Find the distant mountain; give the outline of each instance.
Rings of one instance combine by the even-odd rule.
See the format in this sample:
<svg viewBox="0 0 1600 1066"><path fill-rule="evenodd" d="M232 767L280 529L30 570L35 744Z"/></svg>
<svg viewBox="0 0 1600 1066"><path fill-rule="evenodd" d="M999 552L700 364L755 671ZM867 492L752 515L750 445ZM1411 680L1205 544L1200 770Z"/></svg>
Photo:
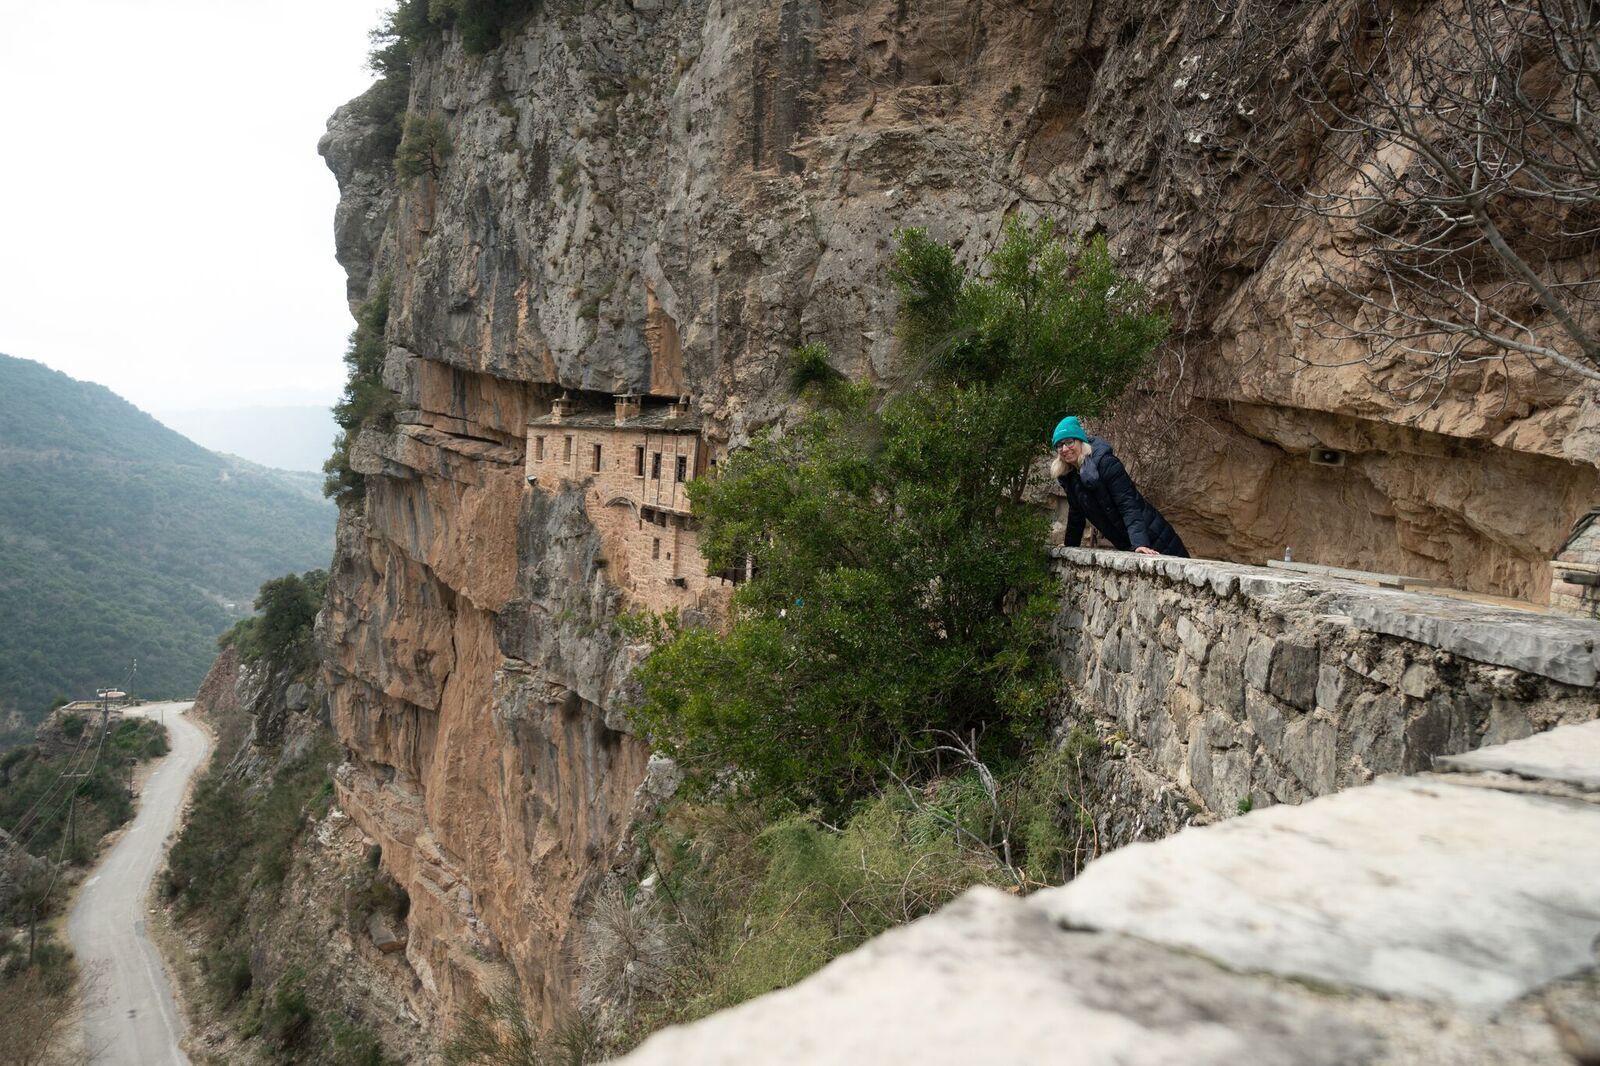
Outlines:
<svg viewBox="0 0 1600 1066"><path fill-rule="evenodd" d="M248 406L228 409L163 409L152 412L161 422L207 448L239 457L266 466L286 470L320 472L324 461L330 456L338 428L328 406Z"/></svg>
<svg viewBox="0 0 1600 1066"><path fill-rule="evenodd" d="M316 494L312 475L271 470L203 449L99 385L77 381L38 363L0 355L0 714L11 708L36 721L57 696L90 697L97 686L122 683L137 657L136 695L173 698L194 692L215 653L214 637L248 612L258 586L268 578L327 566L332 550L335 509Z"/></svg>

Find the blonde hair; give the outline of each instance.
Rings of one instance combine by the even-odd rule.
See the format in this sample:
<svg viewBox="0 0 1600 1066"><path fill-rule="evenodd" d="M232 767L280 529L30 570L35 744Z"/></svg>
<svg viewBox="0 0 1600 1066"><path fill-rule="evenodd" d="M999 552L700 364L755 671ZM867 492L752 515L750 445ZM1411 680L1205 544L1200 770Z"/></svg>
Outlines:
<svg viewBox="0 0 1600 1066"><path fill-rule="evenodd" d="M1058 479L1074 467L1081 467L1082 463L1092 452L1092 446L1088 441L1084 441L1073 438L1075 442L1081 446L1075 463L1069 464L1062 460L1059 453L1054 454L1051 461L1051 477Z"/></svg>

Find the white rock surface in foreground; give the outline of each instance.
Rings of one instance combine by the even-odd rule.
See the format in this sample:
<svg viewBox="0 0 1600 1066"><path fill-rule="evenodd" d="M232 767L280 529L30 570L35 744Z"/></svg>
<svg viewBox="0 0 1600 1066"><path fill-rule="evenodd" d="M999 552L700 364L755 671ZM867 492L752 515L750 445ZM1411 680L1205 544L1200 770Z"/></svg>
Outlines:
<svg viewBox="0 0 1600 1066"><path fill-rule="evenodd" d="M800 983L690 1025L664 1030L620 1061L628 1066L843 1066L849 1064L936 1066L1048 1063L1064 1066L1430 1066L1528 1066L1560 1061L1556 1038L1537 1010L1488 1022L1434 1007L1312 991L1293 983L1231 973L1203 959L1124 936L1063 930L1038 908L991 889L978 888L932 916L885 934Z"/></svg>
<svg viewBox="0 0 1600 1066"><path fill-rule="evenodd" d="M624 1061L630 1064L865 1063L989 1063L1058 1062L1204 1066L1253 1062L1328 1064L1366 1061L1378 1042L1369 1027L1342 1019L1312 996L1271 988L1129 938L1065 932L1043 913L992 889L975 889L936 915L883 935L803 982L691 1025L658 1033Z"/></svg>
<svg viewBox="0 0 1600 1066"><path fill-rule="evenodd" d="M1442 769L1462 771L1488 771L1506 773L1529 779L1572 785L1585 790L1600 790L1600 720L1532 736L1489 748L1438 759L1435 764Z"/></svg>
<svg viewBox="0 0 1600 1066"><path fill-rule="evenodd" d="M1495 1008L1557 978L1594 965L1593 945L1600 927L1600 806L1577 801L1456 786L1422 778L1385 781L1300 806L1276 807L1205 829L1123 849L1092 864L1071 884L1037 894L1031 902L1071 926L1121 932L1200 952L1233 967L1475 1007Z"/></svg>

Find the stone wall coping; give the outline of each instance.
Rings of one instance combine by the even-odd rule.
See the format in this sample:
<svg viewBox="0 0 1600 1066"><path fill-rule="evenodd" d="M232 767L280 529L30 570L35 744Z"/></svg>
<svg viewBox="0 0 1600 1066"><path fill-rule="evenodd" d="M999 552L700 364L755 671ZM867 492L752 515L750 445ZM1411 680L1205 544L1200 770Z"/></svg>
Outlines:
<svg viewBox="0 0 1600 1066"><path fill-rule="evenodd" d="M1238 596L1271 606L1275 603L1378 634L1406 639L1478 662L1510 668L1570 685L1594 687L1600 679L1600 622L1523 610L1421 592L1373 587L1349 580L1211 560L1141 555L1124 551L1056 547L1051 552L1059 567L1092 568L1148 577L1208 590L1220 597Z"/></svg>

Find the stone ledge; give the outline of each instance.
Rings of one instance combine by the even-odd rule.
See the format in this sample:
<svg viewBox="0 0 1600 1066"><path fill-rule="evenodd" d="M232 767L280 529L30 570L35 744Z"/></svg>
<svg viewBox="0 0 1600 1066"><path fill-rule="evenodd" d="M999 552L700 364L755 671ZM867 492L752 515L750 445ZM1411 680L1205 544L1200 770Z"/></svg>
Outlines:
<svg viewBox="0 0 1600 1066"><path fill-rule="evenodd" d="M1527 1064L1560 1062L1563 1044L1576 1061L1593 1061L1592 1033L1600 1030L1594 951L1600 908L1592 888L1600 876L1600 809L1581 802L1456 785L1431 778L1403 778L1178 834L1156 844L1130 846L1094 861L1076 881L1021 900L980 887L931 916L876 938L799 983L688 1025L663 1030L620 1061L631 1066L756 1063L784 1066L862 1062L954 1066L975 1062L1056 1062L1078 1066L1237 1063ZM1549 734L1552 746L1571 745L1576 762L1589 765L1593 749L1571 739L1584 726Z"/></svg>
<svg viewBox="0 0 1600 1066"><path fill-rule="evenodd" d="M1600 679L1600 622L1542 614L1425 593L1378 588L1339 578L1289 574L1268 568L1216 561L1139 555L1129 552L1074 548L1054 548L1051 553L1060 566L1109 570L1207 589L1221 597L1236 596L1269 603L1296 603L1297 609L1374 633L1407 639L1478 662L1510 668L1578 687L1593 687Z"/></svg>
<svg viewBox="0 0 1600 1066"><path fill-rule="evenodd" d="M1073 883L1039 893L1029 901L1071 927L1126 934L1201 953L1237 970L1270 973L1492 1012L1548 983L1594 966L1593 942L1600 933L1600 901L1590 888L1600 881L1600 810L1582 802L1461 787L1438 779L1390 779L1297 806L1280 806L1150 844L1134 844L1096 861Z"/></svg>
<svg viewBox="0 0 1600 1066"><path fill-rule="evenodd" d="M1444 772L1470 773L1483 772L1511 775L1526 780L1572 786L1582 791L1600 792L1600 721L1593 721L1518 740L1507 744L1457 755L1443 757L1435 761L1436 768Z"/></svg>

